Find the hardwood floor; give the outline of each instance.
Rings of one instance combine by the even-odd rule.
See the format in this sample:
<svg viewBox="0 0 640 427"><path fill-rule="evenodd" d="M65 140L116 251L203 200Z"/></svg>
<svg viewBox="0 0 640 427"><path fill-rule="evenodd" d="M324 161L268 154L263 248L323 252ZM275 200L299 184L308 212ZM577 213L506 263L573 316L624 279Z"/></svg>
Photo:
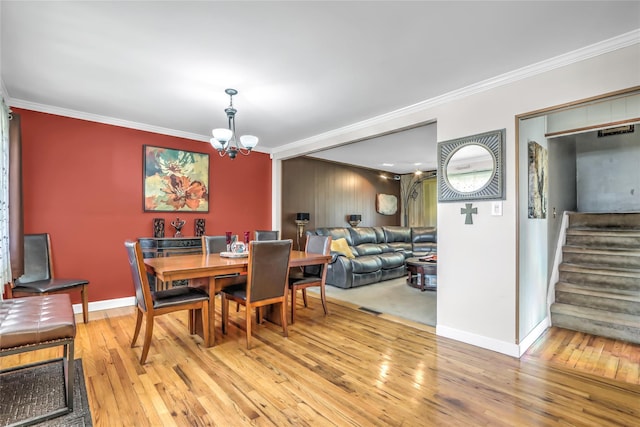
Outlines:
<svg viewBox="0 0 640 427"><path fill-rule="evenodd" d="M281 327L267 323L254 328L254 347L247 351L242 323L245 315L231 310L229 334L222 337L218 315L216 325L216 347L205 349L200 338L188 335L186 312L158 317L146 366L139 365L141 343L131 350L130 343L135 323L134 308L91 313L89 324L78 323L75 358L82 358L94 426L205 426L276 425L317 426L542 425L638 425L640 418L640 387L637 383L640 347L606 342L586 335L581 338L553 328L520 360L433 335L433 328L405 322L397 322L329 301L330 316L324 317L319 300L310 295L311 308L298 310L296 323L289 328L289 339L283 338ZM57 355L55 348L0 359L3 368ZM595 363L596 369L578 369ZM613 374L614 357L619 368Z"/></svg>

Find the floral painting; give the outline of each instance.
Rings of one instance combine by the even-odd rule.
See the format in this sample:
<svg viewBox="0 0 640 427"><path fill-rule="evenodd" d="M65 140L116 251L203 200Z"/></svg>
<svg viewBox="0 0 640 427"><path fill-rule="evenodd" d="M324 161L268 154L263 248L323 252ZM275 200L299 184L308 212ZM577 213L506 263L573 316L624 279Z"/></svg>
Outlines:
<svg viewBox="0 0 640 427"><path fill-rule="evenodd" d="M208 212L209 155L205 154L173 149L145 145L143 154L144 168L144 211L167 212L185 211L190 212Z"/></svg>

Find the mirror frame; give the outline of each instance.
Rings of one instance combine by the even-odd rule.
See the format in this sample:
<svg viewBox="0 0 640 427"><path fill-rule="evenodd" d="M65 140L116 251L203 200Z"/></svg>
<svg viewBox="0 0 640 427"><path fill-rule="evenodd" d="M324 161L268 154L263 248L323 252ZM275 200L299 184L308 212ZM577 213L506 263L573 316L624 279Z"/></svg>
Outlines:
<svg viewBox="0 0 640 427"><path fill-rule="evenodd" d="M504 161L505 129L502 129L493 131L443 142L438 143L437 147L438 155L438 167L437 171L438 187L438 202L453 202L463 200L504 200L505 196L504 180L505 176L504 171ZM487 149L492 156L494 161L494 168L492 176L484 186L476 191L468 192L462 192L454 188L447 179L447 167L450 160L455 153L462 148L469 145L478 145Z"/></svg>

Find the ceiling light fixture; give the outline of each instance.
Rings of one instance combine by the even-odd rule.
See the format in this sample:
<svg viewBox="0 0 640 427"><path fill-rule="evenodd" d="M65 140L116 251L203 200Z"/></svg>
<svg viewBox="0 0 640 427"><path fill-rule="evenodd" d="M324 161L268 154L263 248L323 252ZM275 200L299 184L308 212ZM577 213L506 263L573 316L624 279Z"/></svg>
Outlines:
<svg viewBox="0 0 640 427"><path fill-rule="evenodd" d="M217 128L212 131L213 136L210 140L211 145L216 149L221 157L223 157L228 154L231 159L235 159L238 153L245 155L249 155L252 149L257 145L259 140L256 136L250 135L244 135L240 136L238 141L236 137L235 122L235 116L237 111L233 106L233 96L238 94L237 90L229 88L224 91L230 98L230 105L224 110L228 119L228 128Z"/></svg>

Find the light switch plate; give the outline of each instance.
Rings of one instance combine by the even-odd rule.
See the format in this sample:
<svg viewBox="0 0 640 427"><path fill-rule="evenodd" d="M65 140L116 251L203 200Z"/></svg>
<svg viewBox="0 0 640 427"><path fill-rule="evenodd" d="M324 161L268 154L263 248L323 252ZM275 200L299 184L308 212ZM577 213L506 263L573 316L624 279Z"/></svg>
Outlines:
<svg viewBox="0 0 640 427"><path fill-rule="evenodd" d="M502 216L502 201L494 201L492 202L491 211L491 215L494 216Z"/></svg>

